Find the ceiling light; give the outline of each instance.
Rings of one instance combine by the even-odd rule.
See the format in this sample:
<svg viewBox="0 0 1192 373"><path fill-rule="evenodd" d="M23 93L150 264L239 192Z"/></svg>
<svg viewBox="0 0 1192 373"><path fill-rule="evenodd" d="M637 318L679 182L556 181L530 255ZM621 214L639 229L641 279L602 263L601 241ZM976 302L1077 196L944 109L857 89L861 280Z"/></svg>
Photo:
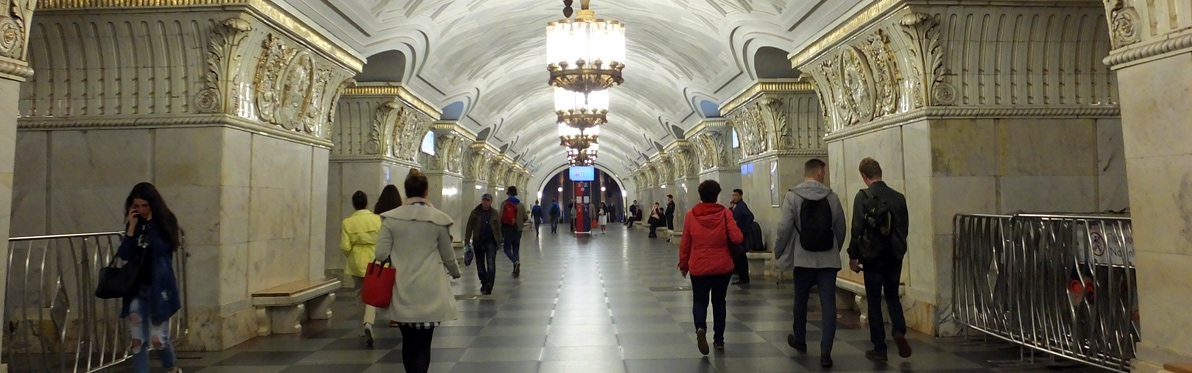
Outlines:
<svg viewBox="0 0 1192 373"><path fill-rule="evenodd" d="M611 20L596 19L593 11L588 8L590 0L581 0L581 9L576 15L575 20L565 19L549 23L546 29L547 37L547 61L550 74L549 85L584 94L607 89L623 83L622 71L625 65L625 25L617 21Z"/></svg>

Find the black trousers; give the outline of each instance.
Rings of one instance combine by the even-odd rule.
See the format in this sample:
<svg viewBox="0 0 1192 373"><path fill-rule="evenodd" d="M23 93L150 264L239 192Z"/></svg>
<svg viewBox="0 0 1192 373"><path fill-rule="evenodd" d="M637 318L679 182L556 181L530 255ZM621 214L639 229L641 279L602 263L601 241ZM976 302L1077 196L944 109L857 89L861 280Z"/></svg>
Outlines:
<svg viewBox="0 0 1192 373"><path fill-rule="evenodd" d="M431 359L431 348L434 329L417 329L401 325L399 328L403 337L402 346L402 351L403 365L406 372L415 373L424 373L428 372Z"/></svg>
<svg viewBox="0 0 1192 373"><path fill-rule="evenodd" d="M740 281L746 282L750 282L749 268L749 264L747 255L747 251L739 254L733 254L734 272ZM748 235L747 231L743 229L743 235L747 236Z"/></svg>
<svg viewBox="0 0 1192 373"><path fill-rule="evenodd" d="M710 302L713 312L713 343L723 343L726 324L726 300L727 290L731 280L731 273L714 275L690 276L693 292L693 315L695 328L707 330L707 311Z"/></svg>

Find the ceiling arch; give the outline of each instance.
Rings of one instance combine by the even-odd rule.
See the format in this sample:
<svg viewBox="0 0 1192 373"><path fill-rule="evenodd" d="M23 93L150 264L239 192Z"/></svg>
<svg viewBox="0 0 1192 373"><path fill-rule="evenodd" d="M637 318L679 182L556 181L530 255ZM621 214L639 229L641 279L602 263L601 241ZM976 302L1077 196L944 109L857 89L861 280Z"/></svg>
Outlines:
<svg viewBox="0 0 1192 373"><path fill-rule="evenodd" d="M538 163L562 157L563 151L556 144L552 89L546 85L544 24L562 18L559 1L467 0L281 0L284 4L342 40L362 56L397 50L405 57L403 84L440 108L462 101L459 122L475 131L500 123L493 136L503 143L526 137L510 150ZM873 0L595 0L591 5L598 18L616 19L627 25L626 84L611 90L610 123L601 141L601 156L617 157L606 165L614 172L625 174L628 166L621 159L636 163L643 153L653 154L652 142L666 143L675 137L671 125L687 130L712 113L703 102L720 103L744 89L759 77L754 58L762 48L797 50Z"/></svg>

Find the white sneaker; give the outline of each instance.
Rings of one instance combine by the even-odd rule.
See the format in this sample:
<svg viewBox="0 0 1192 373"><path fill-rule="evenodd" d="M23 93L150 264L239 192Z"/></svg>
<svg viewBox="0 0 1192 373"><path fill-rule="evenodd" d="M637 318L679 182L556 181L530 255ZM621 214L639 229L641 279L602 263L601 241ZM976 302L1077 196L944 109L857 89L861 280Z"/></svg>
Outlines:
<svg viewBox="0 0 1192 373"><path fill-rule="evenodd" d="M373 326L371 323L364 323L364 329L363 331L365 339L366 345L370 347L374 345Z"/></svg>

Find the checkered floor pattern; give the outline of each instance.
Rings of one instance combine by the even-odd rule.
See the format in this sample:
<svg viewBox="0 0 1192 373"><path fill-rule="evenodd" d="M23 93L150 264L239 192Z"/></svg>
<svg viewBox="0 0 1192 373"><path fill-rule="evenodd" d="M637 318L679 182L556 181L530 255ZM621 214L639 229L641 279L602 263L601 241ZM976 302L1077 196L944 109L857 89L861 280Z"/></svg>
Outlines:
<svg viewBox="0 0 1192 373"><path fill-rule="evenodd" d="M792 286L755 278L753 284L730 287L725 351L703 356L696 349L689 284L675 269L678 247L661 239L647 239L645 230L613 225L606 236L582 237L527 233L522 240L522 276L512 279L510 262L502 256L498 256L498 279L492 296L481 296L474 267L465 267L465 276L453 284L462 318L443 324L434 334L431 372L525 373L529 372L598 373L637 372L794 372L821 371L818 362L818 320L809 329L810 352L800 355L785 343L791 328ZM401 352L402 340L397 329L378 325L375 347L365 347L359 326L360 309L353 290L344 290L333 308L335 317L330 321L308 323L301 335L280 335L253 339L226 351L205 353L181 352L179 365L187 372L215 373L234 372L272 373L277 372L403 372ZM1092 372L1098 370L1036 356L1015 346L983 338L936 339L923 335L911 335L914 356L902 360L892 353L888 363L866 360L862 353L870 347L867 330L858 325L857 313L842 311L833 355L836 372L905 371L924 372L1005 372L1038 371ZM126 363L108 371L132 372ZM818 312L808 318L819 320Z"/></svg>

